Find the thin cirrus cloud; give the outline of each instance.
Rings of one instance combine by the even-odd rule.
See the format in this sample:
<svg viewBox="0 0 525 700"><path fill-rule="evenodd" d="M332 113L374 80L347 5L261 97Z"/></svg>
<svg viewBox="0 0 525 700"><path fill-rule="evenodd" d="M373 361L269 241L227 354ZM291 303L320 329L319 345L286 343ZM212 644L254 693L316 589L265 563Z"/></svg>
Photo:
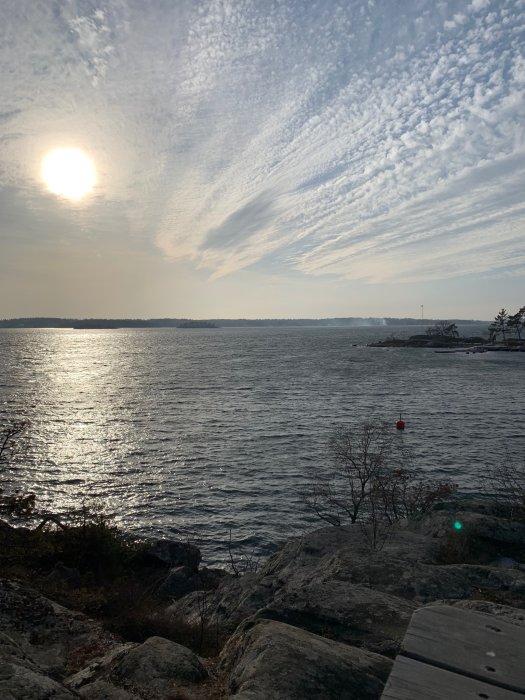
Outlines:
<svg viewBox="0 0 525 700"><path fill-rule="evenodd" d="M0 63L4 77L0 118L0 186L19 192L18 200L41 202L43 195L35 167L36 156L60 139L69 143L85 142L100 169L98 189L82 212L83 227L95 239L101 230L133 245L153 243L169 260L182 261L217 278L251 267L289 269L307 276L328 274L375 283L428 280L480 273L519 275L525 261L523 193L525 189L525 2L521 0L408 0L400 4L382 0L310 3L303 0L211 0L204 2L57 0L52 3L23 0L9 6ZM17 218L11 206L10 223Z"/></svg>

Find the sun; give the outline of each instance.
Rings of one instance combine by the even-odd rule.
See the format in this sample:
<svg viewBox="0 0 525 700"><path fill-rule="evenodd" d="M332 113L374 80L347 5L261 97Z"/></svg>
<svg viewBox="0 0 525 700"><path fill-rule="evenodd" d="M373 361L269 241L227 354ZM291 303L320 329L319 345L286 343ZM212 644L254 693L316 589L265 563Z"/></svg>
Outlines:
<svg viewBox="0 0 525 700"><path fill-rule="evenodd" d="M53 193L71 200L78 200L91 192L96 182L96 171L93 161L81 150L77 148L56 148L49 152L42 161L41 170L42 177L49 190Z"/></svg>

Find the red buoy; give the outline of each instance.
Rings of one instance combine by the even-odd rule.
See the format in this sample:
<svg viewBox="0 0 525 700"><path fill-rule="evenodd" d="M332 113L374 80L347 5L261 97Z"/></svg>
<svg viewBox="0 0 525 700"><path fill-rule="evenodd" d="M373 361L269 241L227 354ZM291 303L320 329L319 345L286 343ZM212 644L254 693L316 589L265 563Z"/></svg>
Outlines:
<svg viewBox="0 0 525 700"><path fill-rule="evenodd" d="M396 423L396 429L401 431L405 429L405 421L404 421L400 418Z"/></svg>

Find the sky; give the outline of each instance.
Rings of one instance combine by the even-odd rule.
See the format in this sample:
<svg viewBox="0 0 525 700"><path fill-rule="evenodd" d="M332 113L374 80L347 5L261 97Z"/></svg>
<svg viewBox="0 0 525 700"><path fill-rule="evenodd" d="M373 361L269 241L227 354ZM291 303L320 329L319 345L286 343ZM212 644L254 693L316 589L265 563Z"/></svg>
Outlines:
<svg viewBox="0 0 525 700"><path fill-rule="evenodd" d="M141 0L0 0L0 316L255 318L259 317L406 316L436 318L492 318L502 306L513 312L525 303L525 0ZM55 148L78 148L93 161L97 183L83 198L72 199L52 193L40 170L43 158Z"/></svg>

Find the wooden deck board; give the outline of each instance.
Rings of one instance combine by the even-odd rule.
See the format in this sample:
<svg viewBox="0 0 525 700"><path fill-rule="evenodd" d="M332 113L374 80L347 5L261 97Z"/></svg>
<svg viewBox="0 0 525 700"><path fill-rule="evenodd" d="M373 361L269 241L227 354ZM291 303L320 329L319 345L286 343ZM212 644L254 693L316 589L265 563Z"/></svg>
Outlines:
<svg viewBox="0 0 525 700"><path fill-rule="evenodd" d="M437 666L456 673L472 677L525 694L525 629L489 615L449 606L430 606L414 612L402 645L402 654L431 665Z"/></svg>
<svg viewBox="0 0 525 700"><path fill-rule="evenodd" d="M401 656L397 658L382 695L382 700L523 700L524 695L455 673L408 658Z"/></svg>

